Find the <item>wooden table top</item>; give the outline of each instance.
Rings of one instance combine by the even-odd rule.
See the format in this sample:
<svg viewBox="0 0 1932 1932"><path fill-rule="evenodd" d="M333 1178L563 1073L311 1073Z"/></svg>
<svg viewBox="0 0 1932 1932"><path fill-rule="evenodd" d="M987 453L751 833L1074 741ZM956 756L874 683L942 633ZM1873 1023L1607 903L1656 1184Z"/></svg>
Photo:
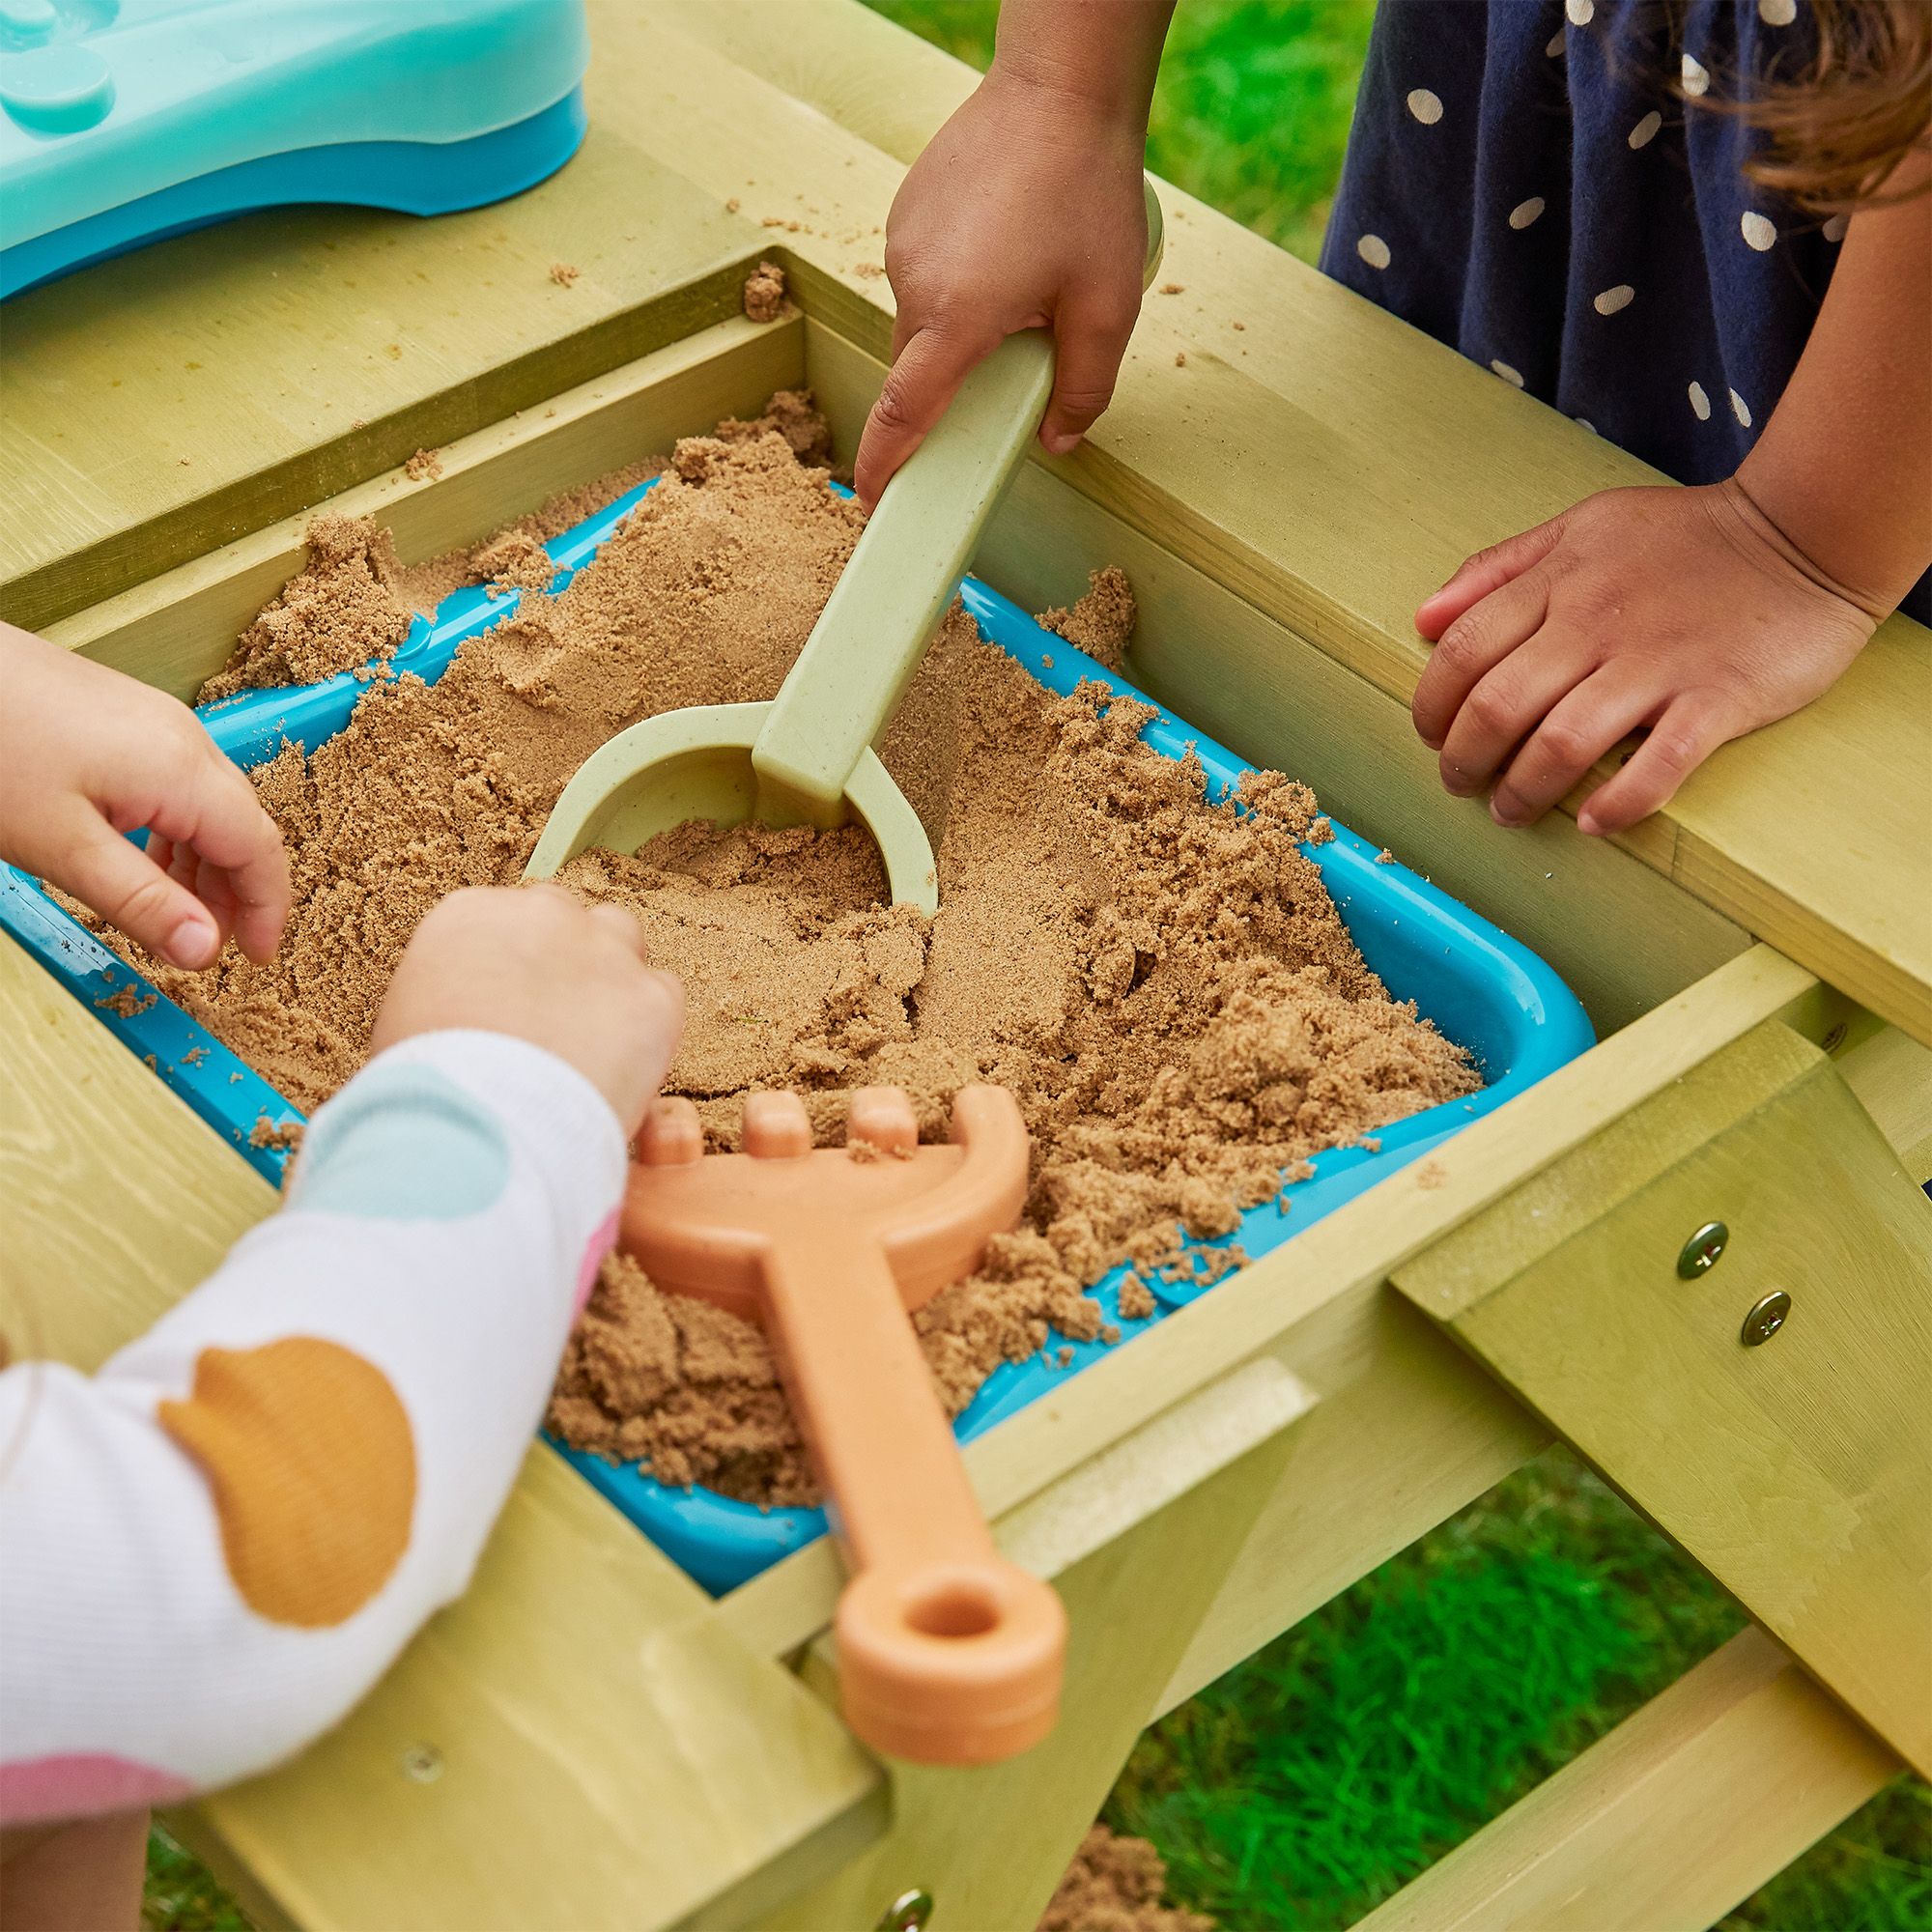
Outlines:
<svg viewBox="0 0 1932 1932"><path fill-rule="evenodd" d="M747 260L778 248L810 279L815 310L876 352L886 340L892 298L879 267L885 215L905 163L973 82L969 71L848 0L790 0L781 36L763 0L593 0L587 144L558 177L513 202L435 221L327 209L254 215L106 264L9 303L0 319L0 614L54 633L73 611L654 347L724 311ZM1112 412L1059 474L1379 687L1406 697L1426 656L1407 615L1462 556L1609 484L1657 479L1645 467L1178 191L1163 187L1173 296L1151 296ZM1619 841L1689 891L1924 1040L1932 1040L1932 632L1895 617L1824 700L1717 755L1667 809ZM548 272L559 261L580 270L567 288Z"/></svg>

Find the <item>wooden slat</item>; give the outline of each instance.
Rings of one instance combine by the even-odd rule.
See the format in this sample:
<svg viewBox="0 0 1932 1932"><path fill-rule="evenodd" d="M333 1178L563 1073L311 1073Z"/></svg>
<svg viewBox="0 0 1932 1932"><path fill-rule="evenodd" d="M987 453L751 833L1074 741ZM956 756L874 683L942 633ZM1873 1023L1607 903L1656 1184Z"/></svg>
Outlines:
<svg viewBox="0 0 1932 1932"><path fill-rule="evenodd" d="M1258 1514L1222 1587L1157 1700L1156 1716L1171 1710L1521 1466L1548 1443L1548 1430L1399 1297L1384 1290L1348 1295L1298 1323L1272 1350L1321 1392L1315 1408L1294 1427L1280 1481Z"/></svg>
<svg viewBox="0 0 1932 1932"><path fill-rule="evenodd" d="M708 429L724 416L755 412L776 388L794 386L806 379L801 318L757 326L738 317L707 327L523 412L461 438L441 450L438 476L415 479L394 469L320 505L335 515L374 517L392 532L399 556L408 564L477 540L557 493L641 459L667 454L677 437ZM236 637L303 564L303 534L315 511L307 508L53 624L48 639L187 699L225 659Z"/></svg>
<svg viewBox="0 0 1932 1932"><path fill-rule="evenodd" d="M884 1792L876 1772L832 1716L792 1675L735 1640L700 1591L547 1448L534 1446L468 1594L431 1622L357 1711L289 1767L213 1797L199 1807L202 1824L293 1921L357 1932L379 1924L625 1930L703 1924L712 1910L746 1916L841 1862L883 1827ZM139 1331L211 1269L235 1237L275 1206L275 1194L11 941L0 939L0 1023L9 1046L0 1121L0 1259L7 1288L6 1329L15 1348L90 1366ZM407 1768L420 1746L440 1754L440 1776L419 1782Z"/></svg>
<svg viewBox="0 0 1932 1932"><path fill-rule="evenodd" d="M1397 1285L1457 1336L1748 1607L1754 1617L1912 1764L1932 1770L1932 1441L1923 1396L1932 1379L1932 1210L1826 1058L1774 1022L1717 1055L1395 1274ZM1687 1283L1675 1265L1690 1232L1714 1219L1727 1223L1730 1242L1711 1272ZM1790 1320L1762 1347L1740 1342L1746 1311L1775 1290L1790 1295Z"/></svg>
<svg viewBox="0 0 1932 1932"><path fill-rule="evenodd" d="M1061 1719L1053 1736L1018 1760L968 1771L893 1765L893 1830L825 1884L799 1894L746 1932L862 1932L880 1923L888 1904L915 1886L935 1897L934 1927L968 1932L1017 1932L1034 1924L1110 1788L1262 1502L1276 1484L1293 1429L1276 1434L1187 1495L1141 1520L1055 1579L1069 1616L1068 1658ZM829 1641L815 1648L809 1672L829 1693L833 1660Z"/></svg>
<svg viewBox="0 0 1932 1932"><path fill-rule="evenodd" d="M1809 1680L1769 1637L1747 1629L1361 1921L1355 1932L1701 1932L1877 1792L1900 1769L1898 1761Z"/></svg>
<svg viewBox="0 0 1932 1932"><path fill-rule="evenodd" d="M1836 1062L1840 1074L1885 1136L1912 1179L1922 1183L1932 1177L1932 1051L1894 1028L1887 1028L1846 1049Z"/></svg>
<svg viewBox="0 0 1932 1932"><path fill-rule="evenodd" d="M254 215L148 248L9 301L0 386L0 612L33 629L403 463L416 447L440 445L732 314L760 236L668 163L639 153L609 99L593 102L594 127L581 154L554 179L506 204L426 222L378 212L305 208ZM559 259L583 271L568 290L548 276Z"/></svg>
<svg viewBox="0 0 1932 1932"><path fill-rule="evenodd" d="M185 1286L212 1273L237 1236L274 1207L274 1190L243 1161L224 1152L212 1135L119 1040L12 940L0 934L0 1325L14 1359L54 1358L90 1371L154 1321Z"/></svg>

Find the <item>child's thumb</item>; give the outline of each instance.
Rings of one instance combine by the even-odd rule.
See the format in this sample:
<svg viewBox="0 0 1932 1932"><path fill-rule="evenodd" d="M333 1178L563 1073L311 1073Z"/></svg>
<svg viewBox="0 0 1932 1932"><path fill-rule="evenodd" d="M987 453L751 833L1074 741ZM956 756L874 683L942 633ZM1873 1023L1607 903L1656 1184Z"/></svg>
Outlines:
<svg viewBox="0 0 1932 1932"><path fill-rule="evenodd" d="M221 944L214 916L190 892L158 868L142 850L91 811L79 822L58 867L49 869L48 879L160 958L185 970L200 970L213 963Z"/></svg>
<svg viewBox="0 0 1932 1932"><path fill-rule="evenodd" d="M870 510L894 473L910 457L949 407L967 374L1000 343L999 334L978 334L931 324L915 332L896 358L865 426L854 469L854 490Z"/></svg>

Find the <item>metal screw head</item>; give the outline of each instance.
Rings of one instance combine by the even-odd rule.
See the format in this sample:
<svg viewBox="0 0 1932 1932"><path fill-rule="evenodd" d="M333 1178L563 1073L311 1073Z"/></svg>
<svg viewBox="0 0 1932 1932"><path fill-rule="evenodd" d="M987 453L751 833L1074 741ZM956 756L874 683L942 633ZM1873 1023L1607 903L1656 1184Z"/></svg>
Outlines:
<svg viewBox="0 0 1932 1932"><path fill-rule="evenodd" d="M1705 1274L1714 1266L1724 1251L1730 1236L1724 1222L1713 1220L1698 1227L1684 1243L1677 1261L1677 1272L1682 1279L1690 1280Z"/></svg>
<svg viewBox="0 0 1932 1932"><path fill-rule="evenodd" d="M1780 1290L1766 1294L1751 1307L1745 1317L1740 1335L1741 1344L1747 1347L1759 1346L1773 1337L1784 1324L1790 1313L1792 1304L1789 1294Z"/></svg>
<svg viewBox="0 0 1932 1932"><path fill-rule="evenodd" d="M1832 1027L1825 1035L1820 1042L1822 1050L1829 1054L1833 1053L1843 1044L1848 1031L1846 1022L1839 1022Z"/></svg>
<svg viewBox="0 0 1932 1932"><path fill-rule="evenodd" d="M418 1744L404 1750L401 1759L401 1767L405 1776L412 1781L420 1783L432 1783L440 1777L443 1768L443 1757L439 1748L431 1744Z"/></svg>
<svg viewBox="0 0 1932 1932"><path fill-rule="evenodd" d="M931 1894L922 1888L914 1888L902 1893L890 1904L876 1924L875 1932L924 1932L930 1921L934 1907L934 1900Z"/></svg>

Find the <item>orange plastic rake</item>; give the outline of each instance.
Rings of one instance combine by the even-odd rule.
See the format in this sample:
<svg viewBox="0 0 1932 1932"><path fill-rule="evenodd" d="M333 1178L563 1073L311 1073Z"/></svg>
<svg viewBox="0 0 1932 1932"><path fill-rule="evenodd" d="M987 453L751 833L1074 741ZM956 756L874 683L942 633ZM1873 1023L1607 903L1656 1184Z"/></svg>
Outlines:
<svg viewBox="0 0 1932 1932"><path fill-rule="evenodd" d="M852 1095L846 1147L815 1151L804 1102L792 1092L751 1094L744 1103L743 1152L706 1155L696 1107L683 1098L658 1102L640 1134L619 1240L662 1289L707 1299L765 1327L852 1572L836 1618L843 1715L858 1736L880 1750L922 1763L979 1764L1007 1758L1043 1739L1056 1720L1066 1633L1064 1611L1053 1589L997 1554L906 1315L980 1264L989 1236L1015 1224L1027 1190L1028 1140L1014 1098L1001 1087L970 1087L954 1096L951 1144L920 1147L912 1103L897 1089L865 1088Z"/></svg>

